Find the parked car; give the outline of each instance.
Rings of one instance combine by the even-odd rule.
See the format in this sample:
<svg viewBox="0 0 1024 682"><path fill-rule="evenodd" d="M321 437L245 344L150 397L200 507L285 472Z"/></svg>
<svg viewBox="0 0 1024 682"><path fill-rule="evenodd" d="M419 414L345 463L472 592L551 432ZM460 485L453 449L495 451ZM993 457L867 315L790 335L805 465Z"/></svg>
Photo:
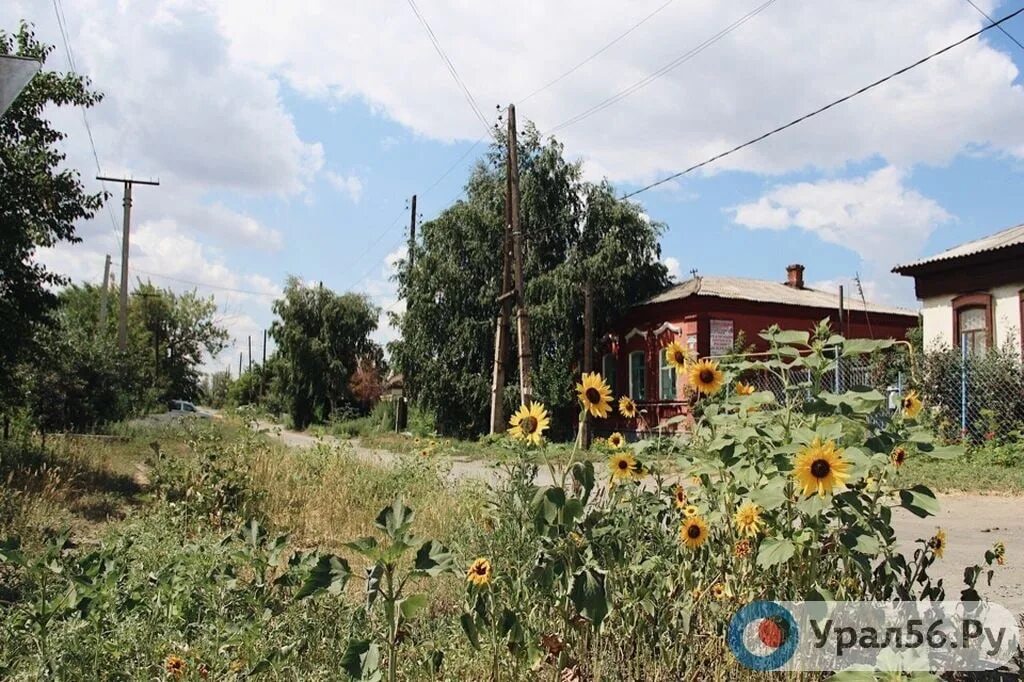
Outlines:
<svg viewBox="0 0 1024 682"><path fill-rule="evenodd" d="M211 418L210 414L198 408L194 403L183 400L171 400L169 403L169 414L176 416L192 416L205 419Z"/></svg>

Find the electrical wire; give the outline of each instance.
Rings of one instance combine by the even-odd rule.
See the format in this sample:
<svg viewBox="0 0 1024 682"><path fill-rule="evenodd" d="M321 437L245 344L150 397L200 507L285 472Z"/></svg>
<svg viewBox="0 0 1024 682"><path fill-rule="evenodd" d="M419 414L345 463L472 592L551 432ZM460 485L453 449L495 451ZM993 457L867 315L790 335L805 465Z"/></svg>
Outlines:
<svg viewBox="0 0 1024 682"><path fill-rule="evenodd" d="M804 115L754 138L696 164L651 183L639 189L621 196L620 200L632 197L703 167L801 123L874 88L927 62L959 46L1017 16L1024 12L1024 6L1014 12L920 59L915 62Z"/></svg>
<svg viewBox="0 0 1024 682"><path fill-rule="evenodd" d="M206 282L180 278L164 274L147 271L130 265L128 271L136 273L200 287L266 298L277 298L278 295L269 293L211 284ZM120 265L120 262L112 262L112 265Z"/></svg>
<svg viewBox="0 0 1024 682"><path fill-rule="evenodd" d="M701 43L680 55L657 70L622 90L574 116L558 124L551 129L551 134L581 121L611 106L638 91L698 55L765 10L778 0L767 0L765 2L722 29Z"/></svg>
<svg viewBox="0 0 1024 682"><path fill-rule="evenodd" d="M524 103L536 95L546 90L564 79L597 57L639 28L652 18L672 4L676 0L668 0L666 2L647 15L638 22L606 44L588 57L552 80L534 90L524 97L518 100L517 104Z"/></svg>
<svg viewBox="0 0 1024 682"><path fill-rule="evenodd" d="M999 25L998 27L1000 31L1023 51L1024 51L1024 45L1006 30L1003 26ZM990 16L971 0L964 0L970 5L989 22L994 22L991 16Z"/></svg>

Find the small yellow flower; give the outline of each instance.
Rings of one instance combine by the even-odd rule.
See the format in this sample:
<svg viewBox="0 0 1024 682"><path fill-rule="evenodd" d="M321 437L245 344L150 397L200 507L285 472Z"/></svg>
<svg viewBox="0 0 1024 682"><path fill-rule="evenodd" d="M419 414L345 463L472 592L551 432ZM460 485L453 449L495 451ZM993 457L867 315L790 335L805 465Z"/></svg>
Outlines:
<svg viewBox="0 0 1024 682"><path fill-rule="evenodd" d="M745 537L754 537L760 533L764 525L761 515L759 506L751 502L745 502L739 508L734 516L734 524L738 532Z"/></svg>
<svg viewBox="0 0 1024 682"><path fill-rule="evenodd" d="M702 480L699 476L695 475L690 478L692 484L696 486L701 486L702 484Z"/></svg>
<svg viewBox="0 0 1024 682"><path fill-rule="evenodd" d="M550 420L545 406L539 402L533 402L529 405L522 405L510 419L509 435L514 439L523 441L529 444L540 445L544 431L550 427Z"/></svg>
<svg viewBox="0 0 1024 682"><path fill-rule="evenodd" d="M746 396L751 395L756 392L756 388L752 385L742 382L738 382L735 386L735 393L740 396Z"/></svg>
<svg viewBox="0 0 1024 682"><path fill-rule="evenodd" d="M903 413L906 417L913 419L919 414L923 406L923 402L919 396L916 390L911 390L903 397L901 401Z"/></svg>
<svg viewBox="0 0 1024 682"><path fill-rule="evenodd" d="M745 558L751 555L752 551L752 545L749 539L745 538L742 538L737 541L734 547L734 555L738 558Z"/></svg>
<svg viewBox="0 0 1024 682"><path fill-rule="evenodd" d="M1001 566L1005 565L1005 550L1006 552L1005 544L1001 541L995 543L992 551L998 565Z"/></svg>
<svg viewBox="0 0 1024 682"><path fill-rule="evenodd" d="M712 395L718 392L722 387L724 383L724 374L718 367L718 362L705 359L688 365L687 371L690 385L698 392L707 395Z"/></svg>
<svg viewBox="0 0 1024 682"><path fill-rule="evenodd" d="M491 582L492 574L492 567L490 561L485 558L477 558L471 565L467 574L467 580L477 586L482 587L486 586Z"/></svg>
<svg viewBox="0 0 1024 682"><path fill-rule="evenodd" d="M909 454L905 448L897 446L899 447L894 448L890 457L893 465L898 468L902 466L908 458Z"/></svg>
<svg viewBox="0 0 1024 682"><path fill-rule="evenodd" d="M816 491L822 497L845 484L849 476L849 464L842 456L842 452L836 448L834 441L830 440L823 442L817 437L811 444L798 453L795 462L793 474L803 489L803 494L808 497Z"/></svg>
<svg viewBox="0 0 1024 682"><path fill-rule="evenodd" d="M639 469L638 464L634 456L631 453L626 452L614 455L609 460L609 466L613 480L618 480L634 478L639 476Z"/></svg>
<svg viewBox="0 0 1024 682"><path fill-rule="evenodd" d="M699 600L702 594L702 590L698 587L694 587L691 591L691 598L695 601Z"/></svg>
<svg viewBox="0 0 1024 682"><path fill-rule="evenodd" d="M685 517L680 532L680 538L686 547L690 549L697 549L707 540L708 534L708 526L704 519L698 515Z"/></svg>
<svg viewBox="0 0 1024 682"><path fill-rule="evenodd" d="M673 495L675 502L676 509L685 509L687 506L687 494L684 487L681 485L676 485L673 491Z"/></svg>
<svg viewBox="0 0 1024 682"><path fill-rule="evenodd" d="M184 675L186 667L186 663L181 657L173 654L167 656L164 662L164 666L167 673L172 677L179 678Z"/></svg>
<svg viewBox="0 0 1024 682"><path fill-rule="evenodd" d="M599 373L583 373L581 382L576 385L579 400L587 412L596 418L606 418L611 409L611 390Z"/></svg>
<svg viewBox="0 0 1024 682"><path fill-rule="evenodd" d="M634 401L627 396L621 396L618 400L618 410L621 416L631 419L636 417L638 413L637 407Z"/></svg>
<svg viewBox="0 0 1024 682"><path fill-rule="evenodd" d="M722 600L731 597L731 592L725 584L721 583L715 583L712 587L711 593L716 600Z"/></svg>
<svg viewBox="0 0 1024 682"><path fill-rule="evenodd" d="M618 432L614 432L608 437L607 442L609 446L613 449L621 448L624 444L625 440L622 434Z"/></svg>
<svg viewBox="0 0 1024 682"><path fill-rule="evenodd" d="M939 559L943 558L945 549L947 544L947 535L945 529L939 528L936 533L928 542L928 547L933 550L935 557Z"/></svg>
<svg viewBox="0 0 1024 682"><path fill-rule="evenodd" d="M673 368L680 372L686 371L686 363L690 360L690 353L677 341L673 341L664 349L666 362Z"/></svg>
<svg viewBox="0 0 1024 682"><path fill-rule="evenodd" d="M699 515L699 510L697 506L691 504L684 506L683 511L684 517L693 517Z"/></svg>

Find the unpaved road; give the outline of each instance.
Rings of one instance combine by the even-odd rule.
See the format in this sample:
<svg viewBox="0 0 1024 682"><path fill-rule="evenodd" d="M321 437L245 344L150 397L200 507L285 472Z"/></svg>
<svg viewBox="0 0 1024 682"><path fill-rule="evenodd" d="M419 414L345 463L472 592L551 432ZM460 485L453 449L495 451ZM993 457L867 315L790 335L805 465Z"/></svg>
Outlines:
<svg viewBox="0 0 1024 682"><path fill-rule="evenodd" d="M932 577L944 579L948 599L958 599L962 586L964 567L976 564L984 565L984 554L997 540L1006 544L1006 566L996 566L991 587L981 586L978 592L1018 614L1024 614L1024 497L969 494L940 494L939 499L941 507L938 516L921 519L899 508L894 515L894 524L901 547L908 555L912 555L916 539L931 537L940 526L948 533L948 544L944 557L932 567ZM259 428L291 447L310 447L319 442L345 443L333 437L318 438L260 422ZM484 462L451 460L451 474L453 478L493 481L498 474ZM355 441L347 441L357 456L370 462L387 463L399 457L392 452L364 448ZM548 471L542 468L538 474L538 484L551 483Z"/></svg>

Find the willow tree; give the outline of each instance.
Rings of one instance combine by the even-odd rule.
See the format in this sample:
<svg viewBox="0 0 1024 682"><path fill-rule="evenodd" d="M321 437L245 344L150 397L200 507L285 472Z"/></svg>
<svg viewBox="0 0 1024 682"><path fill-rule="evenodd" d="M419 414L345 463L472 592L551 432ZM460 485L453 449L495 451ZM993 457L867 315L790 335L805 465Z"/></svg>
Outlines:
<svg viewBox="0 0 1024 682"><path fill-rule="evenodd" d="M529 311L534 396L554 410L554 434L566 434L575 408L572 387L580 366L583 343L583 283L590 278L594 292L595 338L599 338L627 307L664 288L669 283L657 241L665 225L650 221L637 205L618 199L610 183L584 181L581 163L565 160L563 145L551 138L543 140L533 125L528 125L518 141L521 195L521 225L525 236L524 259L525 295ZM398 273L399 291L408 303L408 312L396 318L402 338L392 346L393 358L412 376L409 387L417 402L435 414L439 431L457 435L480 434L487 429L494 347L494 327L500 291L506 177L504 143L500 138L474 167L466 186L466 196L421 226L422 241L415 246L414 269L401 262ZM518 370L514 361L508 364L507 414L518 402ZM513 332L509 359L515 359L517 351Z"/></svg>

